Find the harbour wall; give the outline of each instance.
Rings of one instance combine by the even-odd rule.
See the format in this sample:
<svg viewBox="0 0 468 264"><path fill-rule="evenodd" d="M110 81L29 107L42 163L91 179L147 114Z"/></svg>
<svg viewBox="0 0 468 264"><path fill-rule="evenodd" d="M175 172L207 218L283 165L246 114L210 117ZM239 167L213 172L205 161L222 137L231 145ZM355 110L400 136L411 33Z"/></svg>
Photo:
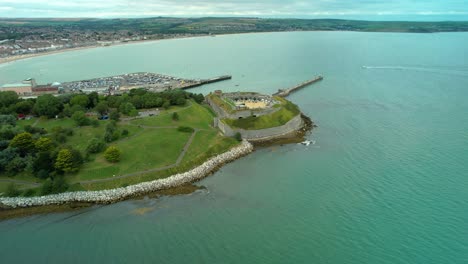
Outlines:
<svg viewBox="0 0 468 264"><path fill-rule="evenodd" d="M265 129L255 130L248 130L236 128L233 128L223 122L218 118L215 118L215 125L223 132L225 136L233 136L237 133L240 133L244 139L254 141L269 140L277 138L280 138L300 130L304 127L304 122L300 114L282 126L274 127Z"/></svg>
<svg viewBox="0 0 468 264"><path fill-rule="evenodd" d="M176 174L167 178L161 179L120 188L98 191L84 191L72 192L36 197L0 197L0 203L11 208L54 205L77 202L104 204L116 202L128 198L160 190L167 189L197 181L205 177L210 173L214 171L224 164L232 161L253 152L253 145L244 140L240 145L226 152L212 158L205 162L201 165L191 170L184 173Z"/></svg>

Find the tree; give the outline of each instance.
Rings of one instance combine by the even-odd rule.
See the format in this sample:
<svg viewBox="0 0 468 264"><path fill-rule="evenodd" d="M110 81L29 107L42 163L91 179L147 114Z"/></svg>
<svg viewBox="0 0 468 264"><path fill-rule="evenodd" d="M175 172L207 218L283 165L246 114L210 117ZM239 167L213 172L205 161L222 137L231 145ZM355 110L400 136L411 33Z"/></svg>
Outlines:
<svg viewBox="0 0 468 264"><path fill-rule="evenodd" d="M173 112L172 116L172 120L175 121L179 121L179 116L177 112Z"/></svg>
<svg viewBox="0 0 468 264"><path fill-rule="evenodd" d="M75 121L78 126L85 126L90 124L90 120L89 119L85 114L83 111L78 111L74 113L71 118Z"/></svg>
<svg viewBox="0 0 468 264"><path fill-rule="evenodd" d="M2 126L7 125L16 126L16 118L12 115L0 115L0 125Z"/></svg>
<svg viewBox="0 0 468 264"><path fill-rule="evenodd" d="M39 152L33 162L33 170L36 177L43 179L47 178L50 172L54 170L54 159L51 154L50 152Z"/></svg>
<svg viewBox="0 0 468 264"><path fill-rule="evenodd" d="M25 154L30 151L34 149L34 146L35 142L31 134L27 132L23 132L15 136L11 141L9 145L9 146L13 148L17 148L22 154Z"/></svg>
<svg viewBox="0 0 468 264"><path fill-rule="evenodd" d="M89 99L87 95L81 94L80 95L76 95L70 100L70 104L73 106L78 105L84 108L86 108L87 107L89 103Z"/></svg>
<svg viewBox="0 0 468 264"><path fill-rule="evenodd" d="M191 95L194 100L198 103L200 104L201 103L206 99L204 98L203 94L193 94Z"/></svg>
<svg viewBox="0 0 468 264"><path fill-rule="evenodd" d="M31 113L32 110L34 106L34 102L31 100L26 100L18 102L15 106L16 112L16 113L21 114L27 114Z"/></svg>
<svg viewBox="0 0 468 264"><path fill-rule="evenodd" d="M170 101L165 101L162 106L164 109L169 109L169 108L171 105Z"/></svg>
<svg viewBox="0 0 468 264"><path fill-rule="evenodd" d="M120 115L118 111L112 111L109 116L110 119L114 121L119 121L120 119Z"/></svg>
<svg viewBox="0 0 468 264"><path fill-rule="evenodd" d="M1 126L0 127L0 139L9 140L14 139L12 138L20 132L20 128L11 126L12 125L3 125Z"/></svg>
<svg viewBox="0 0 468 264"><path fill-rule="evenodd" d="M102 151L105 147L105 143L101 140L97 138L94 138L90 140L86 149L86 152L89 153L98 153Z"/></svg>
<svg viewBox="0 0 468 264"><path fill-rule="evenodd" d="M110 162L115 163L120 161L121 157L121 153L120 149L119 149L115 146L111 146L107 148L104 154L105 159Z"/></svg>
<svg viewBox="0 0 468 264"><path fill-rule="evenodd" d="M34 144L37 151L42 152L51 151L53 147L53 143L51 139L46 137L42 137L37 140L36 140L35 144Z"/></svg>
<svg viewBox="0 0 468 264"><path fill-rule="evenodd" d="M90 92L92 93L88 94L88 98L89 104L88 102L87 108L89 108L90 109L96 107L99 102L99 96L97 92Z"/></svg>
<svg viewBox="0 0 468 264"><path fill-rule="evenodd" d="M0 107L8 107L18 102L18 95L13 91L1 91L0 94Z"/></svg>
<svg viewBox="0 0 468 264"><path fill-rule="evenodd" d="M101 102L100 102L96 105L95 109L97 113L101 115L101 116L106 114L108 112L109 108L107 102L103 101Z"/></svg>
<svg viewBox="0 0 468 264"><path fill-rule="evenodd" d="M72 149L66 148L65 149L61 149L58 153L55 163L55 168L62 171L67 173L70 172L76 172L79 170L79 166L83 163L83 159L81 155L78 151Z"/></svg>
<svg viewBox="0 0 468 264"><path fill-rule="evenodd" d="M62 105L59 99L49 94L45 94L47 95L42 95L37 98L36 103L34 107L34 112L39 115L42 116L46 116L50 118L52 118L59 114L62 108Z"/></svg>
<svg viewBox="0 0 468 264"><path fill-rule="evenodd" d="M119 108L120 112L126 115L130 115L132 112L136 111L136 109L134 105L132 103L128 102L126 103L121 104Z"/></svg>

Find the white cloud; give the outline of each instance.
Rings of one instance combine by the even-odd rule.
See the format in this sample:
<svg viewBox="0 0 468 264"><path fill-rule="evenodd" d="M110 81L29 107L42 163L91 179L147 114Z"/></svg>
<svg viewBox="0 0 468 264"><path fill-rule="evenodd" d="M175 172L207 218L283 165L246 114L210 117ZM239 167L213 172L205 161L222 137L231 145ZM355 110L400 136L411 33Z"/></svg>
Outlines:
<svg viewBox="0 0 468 264"><path fill-rule="evenodd" d="M203 0L199 1L185 0L0 0L0 17L26 17L30 16L39 17L129 17L158 16L203 16L218 15L227 16L231 15L242 16L282 15L287 16L314 15L357 15L362 14L366 15L391 14L468 14L468 0L395 0L391 1L383 0L262 0L253 1L249 0Z"/></svg>

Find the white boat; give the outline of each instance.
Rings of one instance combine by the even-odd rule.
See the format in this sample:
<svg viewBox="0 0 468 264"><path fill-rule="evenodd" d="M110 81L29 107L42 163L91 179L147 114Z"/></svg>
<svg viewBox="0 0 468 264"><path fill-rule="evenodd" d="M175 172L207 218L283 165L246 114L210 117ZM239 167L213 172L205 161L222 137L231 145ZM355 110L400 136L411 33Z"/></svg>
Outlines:
<svg viewBox="0 0 468 264"><path fill-rule="evenodd" d="M301 144L307 146L311 145L309 144L315 145L316 143L316 141L314 140L306 140L300 143Z"/></svg>

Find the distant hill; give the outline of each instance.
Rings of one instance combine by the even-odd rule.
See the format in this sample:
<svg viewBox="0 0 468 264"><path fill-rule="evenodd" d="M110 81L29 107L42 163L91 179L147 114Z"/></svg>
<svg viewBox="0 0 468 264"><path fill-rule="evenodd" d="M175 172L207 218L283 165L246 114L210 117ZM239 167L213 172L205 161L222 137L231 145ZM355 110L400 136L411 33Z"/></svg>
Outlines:
<svg viewBox="0 0 468 264"><path fill-rule="evenodd" d="M369 21L326 19L278 19L217 17L195 18L182 18L154 17L156 18L119 19L69 18L31 19L27 18L15 19L0 18L0 39L11 39L20 38L29 33L32 34L63 29L81 31L129 31L147 35L162 34L222 34L256 32L301 31L351 31L374 32L400 32L423 33L446 32L457 32L468 31L468 21L446 22L416 22L394 21Z"/></svg>

